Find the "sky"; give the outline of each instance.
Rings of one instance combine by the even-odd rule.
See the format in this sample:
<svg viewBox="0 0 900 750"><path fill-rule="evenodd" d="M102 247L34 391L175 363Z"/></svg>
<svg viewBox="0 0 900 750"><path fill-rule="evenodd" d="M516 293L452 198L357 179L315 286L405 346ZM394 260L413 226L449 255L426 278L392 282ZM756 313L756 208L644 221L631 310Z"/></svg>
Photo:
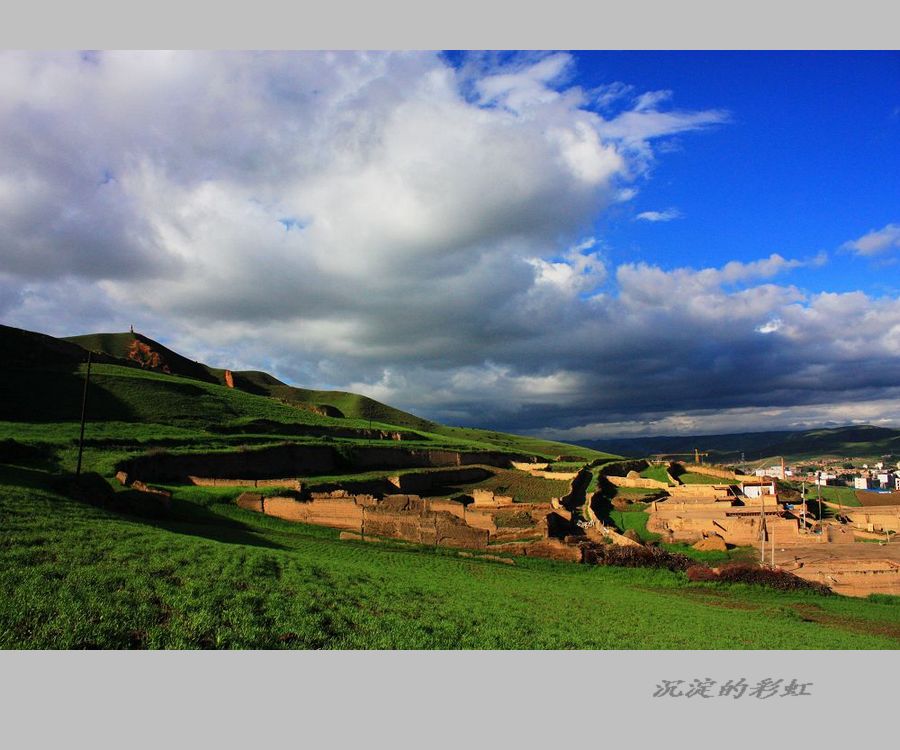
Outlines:
<svg viewBox="0 0 900 750"><path fill-rule="evenodd" d="M135 329L193 358L218 367L265 370L294 385L356 391L438 421L572 440L639 435L736 432L866 423L900 427L900 55L894 52L417 52L130 52L4 53L0 66L0 323L57 335Z"/></svg>

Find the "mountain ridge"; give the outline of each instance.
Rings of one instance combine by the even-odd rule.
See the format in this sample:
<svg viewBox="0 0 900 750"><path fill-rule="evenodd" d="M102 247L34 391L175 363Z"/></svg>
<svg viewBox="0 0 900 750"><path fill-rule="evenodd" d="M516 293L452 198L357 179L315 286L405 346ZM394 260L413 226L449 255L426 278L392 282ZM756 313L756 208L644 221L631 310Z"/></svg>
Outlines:
<svg viewBox="0 0 900 750"><path fill-rule="evenodd" d="M836 427L794 431L789 430L678 436L665 435L616 439L575 441L580 445L593 448L602 443L604 450L625 455L684 454L686 459L696 450L710 453L708 460L726 463L740 461L742 453L745 460L752 461L777 456L799 458L826 455L851 458L896 455L900 454L900 430L869 425L847 425Z"/></svg>

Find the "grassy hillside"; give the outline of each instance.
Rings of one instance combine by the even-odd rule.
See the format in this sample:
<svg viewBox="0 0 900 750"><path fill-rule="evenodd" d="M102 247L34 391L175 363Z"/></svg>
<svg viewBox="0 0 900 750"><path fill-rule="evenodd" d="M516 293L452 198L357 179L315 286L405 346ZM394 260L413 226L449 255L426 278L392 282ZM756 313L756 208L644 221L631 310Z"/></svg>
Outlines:
<svg viewBox="0 0 900 750"><path fill-rule="evenodd" d="M297 406L325 407L323 412L355 419L378 422L416 429L430 429L433 423L358 394L339 391L324 391L292 387L265 372L255 371L233 371L235 388L255 395L266 396ZM126 361L133 355L134 341L138 341L159 357L158 363L146 368L161 372L164 368L169 373L210 383L225 384L225 370L193 361L138 333L104 333L70 337L64 340Z"/></svg>
<svg viewBox="0 0 900 750"><path fill-rule="evenodd" d="M17 355L9 358L0 378L0 440L10 439L51 450L63 469L75 467L78 426L85 380L87 351L74 341L103 350L95 357L88 396L85 467L111 477L116 464L134 455L153 450L188 451L230 450L276 444L282 441L370 444L372 431L404 435L403 447L444 448L471 451L501 451L550 459L573 452L586 462L606 455L589 449L482 430L470 430L437 425L358 395L290 388L266 373L247 373L247 389L225 387L218 382L219 371L191 361L143 336L137 339L161 355L158 364L166 364L170 373L116 356L129 354L135 340L130 334L99 334L68 341L0 326L0 347ZM338 418L305 406L322 402L326 397L346 415ZM174 374L174 370L196 372L202 367L199 378Z"/></svg>

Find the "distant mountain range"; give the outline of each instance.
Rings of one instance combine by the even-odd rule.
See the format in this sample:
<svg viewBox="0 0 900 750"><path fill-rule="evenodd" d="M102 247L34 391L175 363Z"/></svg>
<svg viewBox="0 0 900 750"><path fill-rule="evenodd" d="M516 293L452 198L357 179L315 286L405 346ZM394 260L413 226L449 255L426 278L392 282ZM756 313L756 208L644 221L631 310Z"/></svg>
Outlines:
<svg viewBox="0 0 900 750"><path fill-rule="evenodd" d="M900 430L864 425L796 431L754 432L718 435L678 436L666 436L578 441L581 446L596 448L601 447L604 451L630 456L645 456L657 454L690 454L676 457L691 461L695 449L711 454L704 461L723 463L733 463L741 460L742 454L746 461L757 461L768 457L783 456L787 459L796 459L826 456L855 458L893 456L900 456Z"/></svg>

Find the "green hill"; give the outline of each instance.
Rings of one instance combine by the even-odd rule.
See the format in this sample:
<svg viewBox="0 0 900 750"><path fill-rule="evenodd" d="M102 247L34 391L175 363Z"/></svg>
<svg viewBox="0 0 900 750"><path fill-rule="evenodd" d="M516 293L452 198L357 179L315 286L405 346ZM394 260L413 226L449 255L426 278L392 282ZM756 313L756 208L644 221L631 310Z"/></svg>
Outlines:
<svg viewBox="0 0 900 750"><path fill-rule="evenodd" d="M259 371L234 371L232 375L234 388L257 395L267 396L292 405L310 409L327 416L347 417L416 429L432 429L433 423L358 394L339 391L312 390L290 386L267 373ZM177 375L210 383L226 384L225 370L191 360L140 333L101 333L70 337L63 339L95 352L100 352L115 358L137 362L141 355L135 341L147 348L144 360L145 369ZM158 357L151 362L145 361L154 354Z"/></svg>
<svg viewBox="0 0 900 750"><path fill-rule="evenodd" d="M355 393L314 390L292 387L261 371L234 371L234 388L225 387L225 371L190 359L139 333L100 333L61 339L0 325L0 350L9 351L0 385L0 422L56 423L61 434L69 434L79 417L88 349L94 354L88 415L90 423L104 423L100 431L111 441L127 434L138 435L145 444L175 428L184 432L184 447L232 444L244 437L264 438L254 426L266 421L265 440L296 437L295 425L314 425L328 429L411 431L430 446L474 450L498 450L554 458L560 455L576 455L588 461L608 455L583 447L495 432L439 425ZM13 436L23 428L8 426L4 431ZM126 425L140 423L138 430Z"/></svg>

